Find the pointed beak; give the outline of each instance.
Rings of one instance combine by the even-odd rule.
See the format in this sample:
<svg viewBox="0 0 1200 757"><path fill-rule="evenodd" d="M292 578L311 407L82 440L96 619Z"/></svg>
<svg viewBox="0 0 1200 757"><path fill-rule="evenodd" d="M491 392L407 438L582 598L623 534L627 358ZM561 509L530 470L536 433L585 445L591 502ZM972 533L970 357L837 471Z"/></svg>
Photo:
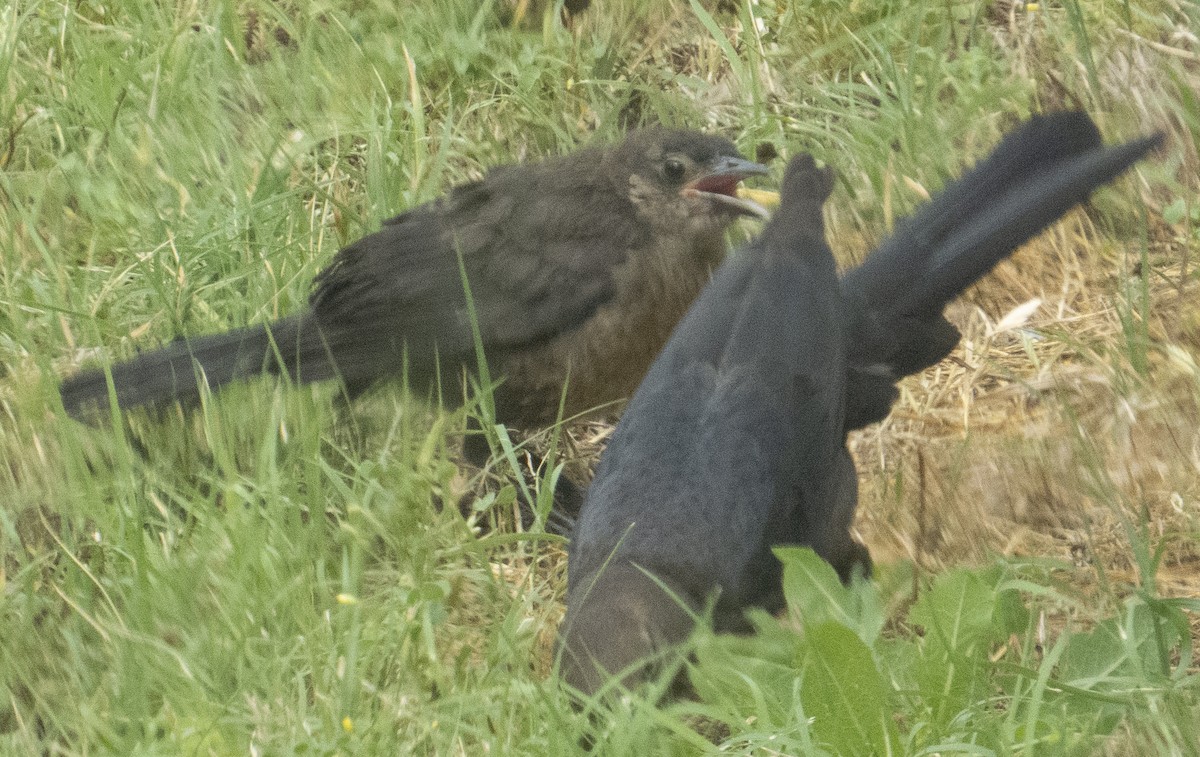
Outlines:
<svg viewBox="0 0 1200 757"><path fill-rule="evenodd" d="M743 179L753 176L767 175L770 171L766 166L737 157L727 156L720 156L710 164L706 173L686 185L682 191L689 196L697 196L702 195L729 208L738 214L754 216L765 219L769 217L769 212L763 206L751 199L738 196L738 185Z"/></svg>

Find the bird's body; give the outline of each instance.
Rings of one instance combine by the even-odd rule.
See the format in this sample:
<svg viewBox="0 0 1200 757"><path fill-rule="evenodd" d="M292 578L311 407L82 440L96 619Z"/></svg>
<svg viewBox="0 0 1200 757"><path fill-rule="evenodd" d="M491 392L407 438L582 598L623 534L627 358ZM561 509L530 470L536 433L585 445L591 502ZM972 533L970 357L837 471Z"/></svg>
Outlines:
<svg viewBox="0 0 1200 757"><path fill-rule="evenodd" d="M193 402L203 389L262 374L286 374L301 382L340 379L353 396L379 380L405 375L414 387L431 389L437 375L459 382L462 370L475 368L475 344L462 277L467 278L482 344L493 375L505 378L496 395L496 419L524 429L546 426L557 417L564 380L571 377L565 413L572 415L628 396L725 251L724 231L737 217L761 210L733 195L738 180L766 169L741 159L729 141L691 131L656 129L633 133L616 146L588 149L535 164L496 167L483 178L386 221L380 230L342 249L316 278L308 308L274 323L219 334L181 339L110 368L119 408L179 400ZM86 418L107 405L107 381L103 370L87 370L65 380L61 390L64 406L75 417ZM462 397L456 386L443 396Z"/></svg>
<svg viewBox="0 0 1200 757"><path fill-rule="evenodd" d="M845 318L833 256L824 240L821 207L833 183L806 155L788 166L779 209L762 236L721 267L683 321L633 397L606 450L570 545L568 612L563 628L563 676L575 687L593 692L603 679L596 666L615 674L655 649L680 643L691 629L691 616L715 596L714 623L718 630L747 630L742 613L749 606L781 608L779 565L770 548L781 543L811 544L848 573L859 553L849 536L857 482L844 444Z"/></svg>

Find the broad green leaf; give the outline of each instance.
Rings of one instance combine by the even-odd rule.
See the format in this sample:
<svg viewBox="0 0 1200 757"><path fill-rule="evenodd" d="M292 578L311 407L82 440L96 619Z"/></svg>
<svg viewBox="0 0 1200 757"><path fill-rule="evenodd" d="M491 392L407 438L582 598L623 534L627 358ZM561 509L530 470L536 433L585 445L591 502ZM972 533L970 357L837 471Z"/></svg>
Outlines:
<svg viewBox="0 0 1200 757"><path fill-rule="evenodd" d="M804 678L800 694L805 713L811 720L816 740L836 753L850 755L874 754L881 755L895 751L898 739L884 682L876 666L871 650L848 627L829 622L808 626L801 665Z"/></svg>
<svg viewBox="0 0 1200 757"><path fill-rule="evenodd" d="M843 585L833 568L808 547L777 547L774 551L783 564L783 587L789 616L803 626L831 621L842 624L854 630L867 645L873 644L877 638L885 619L877 588L870 581L856 581L849 587Z"/></svg>

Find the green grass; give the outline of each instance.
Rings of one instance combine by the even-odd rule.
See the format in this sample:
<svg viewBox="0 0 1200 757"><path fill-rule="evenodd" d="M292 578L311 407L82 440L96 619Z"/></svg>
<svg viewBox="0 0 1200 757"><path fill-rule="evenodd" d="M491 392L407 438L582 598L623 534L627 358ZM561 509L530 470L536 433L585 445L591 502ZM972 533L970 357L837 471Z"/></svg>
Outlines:
<svg viewBox="0 0 1200 757"><path fill-rule="evenodd" d="M1200 322L1195 306L1197 151L1196 48L1171 32L1200 25L1194 6L1166 0L1048 4L1031 13L996 3L742 1L732 13L706 1L598 0L573 32L537 17L518 30L497 24L498 2L82 2L9 3L0 9L0 520L0 754L572 754L585 736L609 754L773 753L1036 754L1200 753L1194 599L1174 599L1200 564L1194 456ZM958 447L917 476L905 441L916 437L933 458L951 448L927 428L890 421L860 448L867 527L922 513L918 545L941 539L942 565L885 560L877 583L845 590L804 555L788 558L789 618L761 618L755 639L698 638L694 673L701 700L660 709L631 697L601 719L574 711L550 674L550 650L566 582L561 540L537 534L478 533L449 506L463 490L452 449L465 417L386 388L345 409L330 388L291 388L264 381L229 389L194 413L137 414L94 430L63 417L56 382L86 361L116 359L161 341L265 320L296 309L329 256L389 215L499 163L554 154L653 120L713 129L733 136L748 154L768 140L784 155L810 150L842 177L828 212L836 248L848 262L863 254L895 220L990 147L1017 118L1055 107L1085 107L1111 139L1167 127L1173 145L1132 179L1097 197L1089 217L1041 268L1028 261L1002 279L1028 288L977 292L993 320L1032 293L1080 292L1062 319L1037 323L1040 341L985 373L1029 385L1045 352L1052 372L1081 366L1104 379L1028 391L1067 452L1041 457L1020 430L955 432ZM1059 550L1006 559L986 529L961 528L987 558L927 533L965 503L972 448L994 455L983 488L1004 491L1030 463L1076 501L1111 515L1119 534L1109 560L1099 514L1082 520L1093 563L1074 567ZM509 486L490 505L502 511L517 495ZM956 553L976 567L946 567Z"/></svg>

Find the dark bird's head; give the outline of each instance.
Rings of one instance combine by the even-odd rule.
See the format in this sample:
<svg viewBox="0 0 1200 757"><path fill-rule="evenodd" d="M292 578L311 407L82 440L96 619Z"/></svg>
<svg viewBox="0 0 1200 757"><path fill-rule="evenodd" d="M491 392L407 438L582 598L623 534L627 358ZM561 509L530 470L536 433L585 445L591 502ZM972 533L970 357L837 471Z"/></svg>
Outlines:
<svg viewBox="0 0 1200 757"><path fill-rule="evenodd" d="M772 219L760 236L761 243L799 252L803 251L813 255L823 255L826 249L823 215L823 206L832 191L836 175L830 167L818 168L812 156L801 152L790 160L785 172L780 191L780 204Z"/></svg>
<svg viewBox="0 0 1200 757"><path fill-rule="evenodd" d="M670 228L676 234L682 229L692 234L719 234L740 215L766 218L769 214L760 204L737 196L737 186L742 179L769 173L765 166L745 159L728 139L689 130L654 128L631 133L609 156L609 169L615 181L627 181L630 200L641 215L656 227Z"/></svg>

